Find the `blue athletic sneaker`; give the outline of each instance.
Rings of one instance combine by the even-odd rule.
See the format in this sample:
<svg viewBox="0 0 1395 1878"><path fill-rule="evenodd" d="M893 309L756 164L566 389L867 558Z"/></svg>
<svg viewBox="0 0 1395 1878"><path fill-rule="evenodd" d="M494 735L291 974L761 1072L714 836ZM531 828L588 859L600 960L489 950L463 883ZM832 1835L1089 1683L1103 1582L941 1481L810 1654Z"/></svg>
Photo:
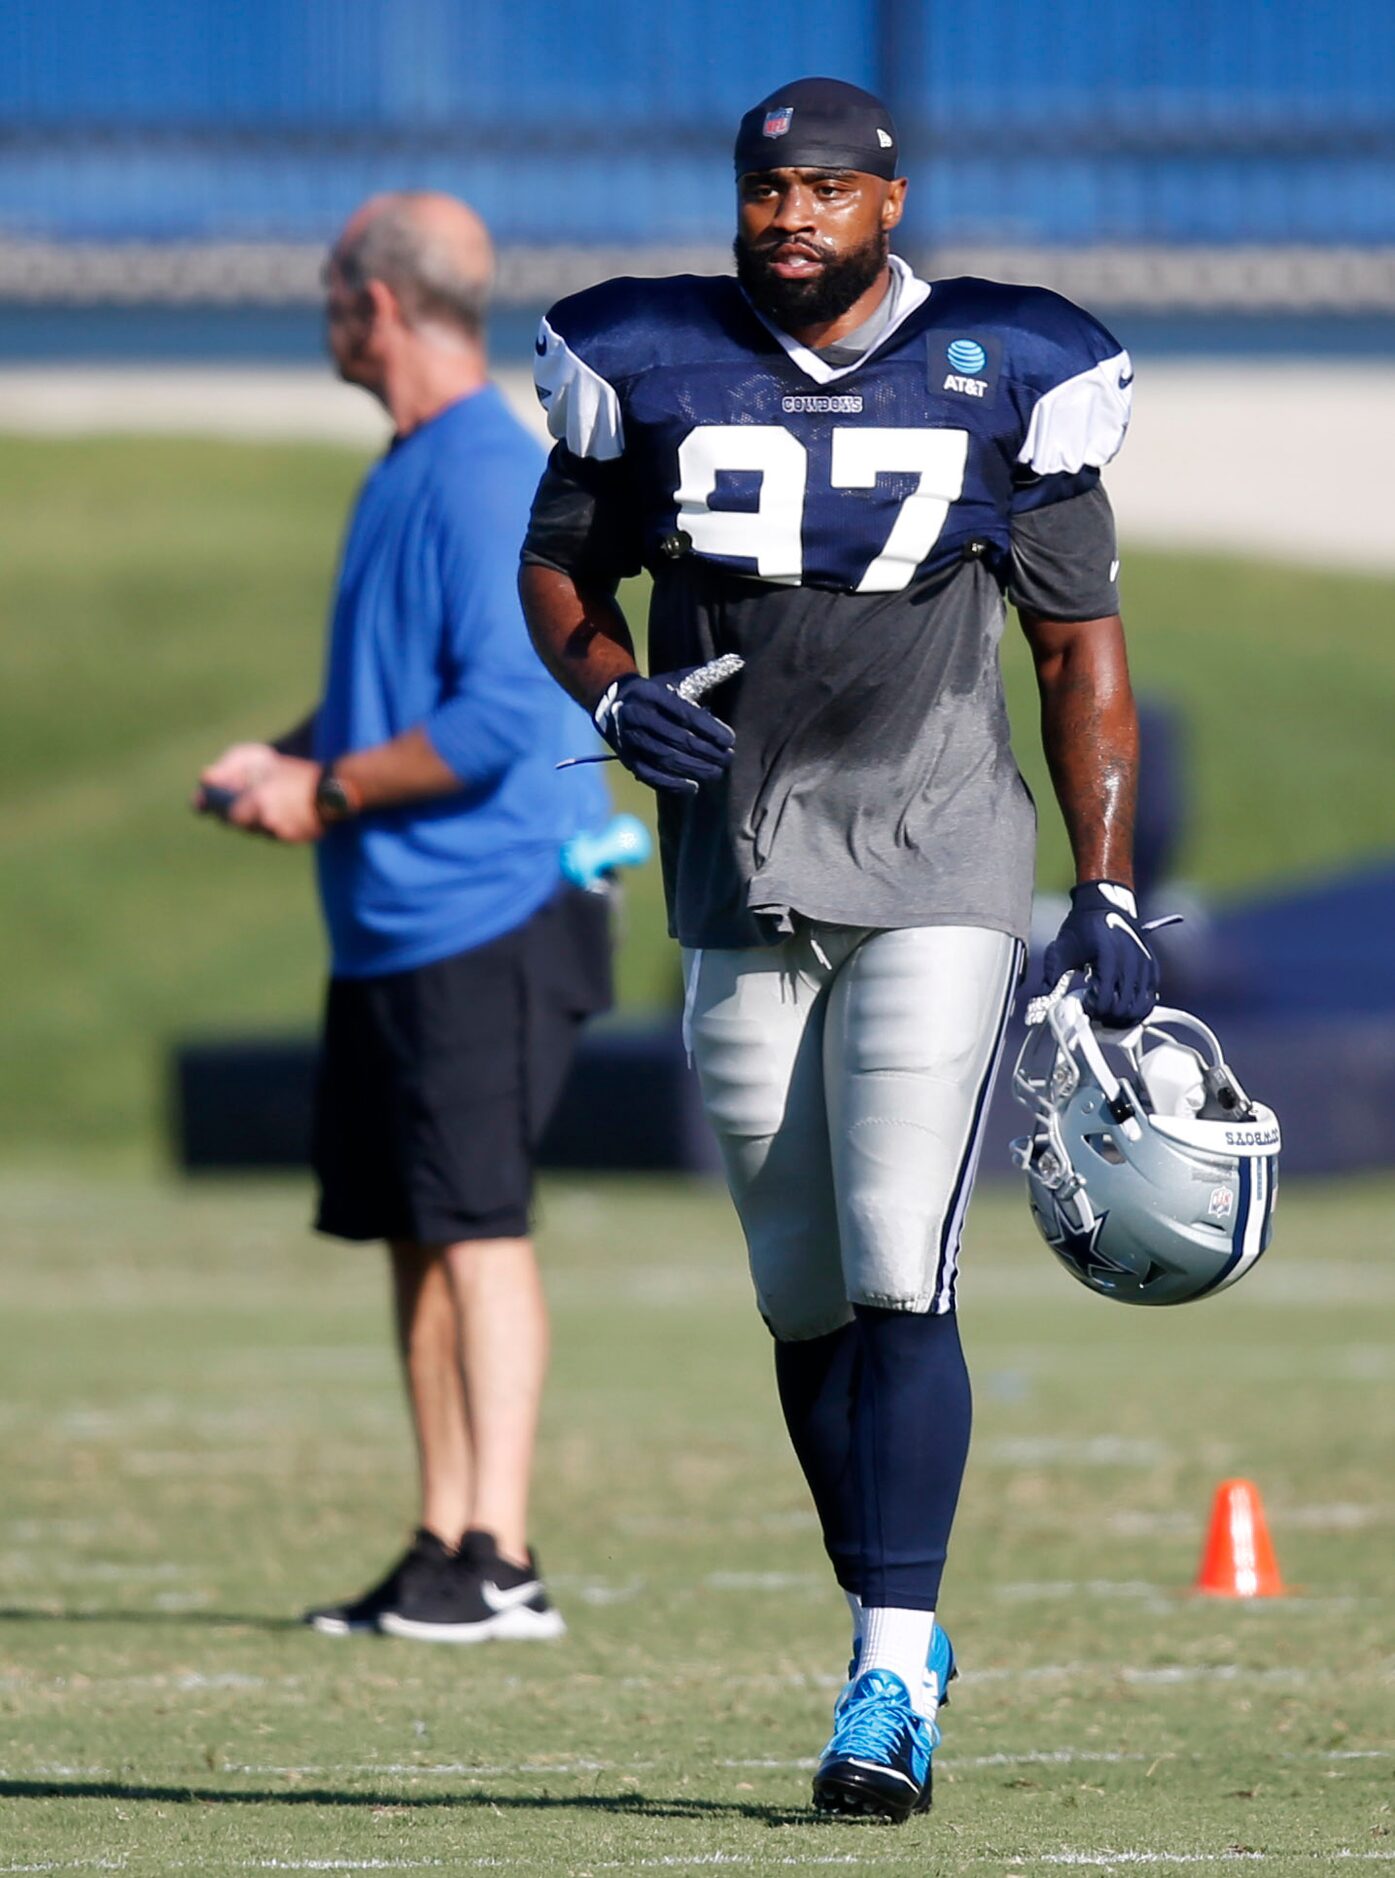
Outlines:
<svg viewBox="0 0 1395 1878"><path fill-rule="evenodd" d="M925 1679L927 1684L934 1680L936 1707L943 1708L949 1705L949 1684L958 1677L957 1663L952 1644L945 1630L937 1622L933 1631L926 1664ZM853 1683L857 1677L862 1644L859 1638L849 1663L847 1681L835 1704L834 1716L836 1721Z"/></svg>
<svg viewBox="0 0 1395 1878"><path fill-rule="evenodd" d="M821 1811L882 1819L898 1824L931 1805L931 1756L940 1739L938 1728L917 1713L905 1684L892 1672L872 1669L856 1677L839 1702L833 1735L819 1763L813 1782L813 1804Z"/></svg>

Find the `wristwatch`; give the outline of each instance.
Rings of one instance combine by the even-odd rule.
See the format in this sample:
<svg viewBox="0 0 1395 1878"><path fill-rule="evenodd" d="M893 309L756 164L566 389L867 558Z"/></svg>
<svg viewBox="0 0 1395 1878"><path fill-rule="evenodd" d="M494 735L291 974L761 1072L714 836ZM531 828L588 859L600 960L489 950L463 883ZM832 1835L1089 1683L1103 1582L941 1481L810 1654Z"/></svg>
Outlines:
<svg viewBox="0 0 1395 1878"><path fill-rule="evenodd" d="M322 823L330 826L349 820L358 813L362 806L362 799L354 785L336 773L331 763L322 769L316 788L314 800L316 811Z"/></svg>

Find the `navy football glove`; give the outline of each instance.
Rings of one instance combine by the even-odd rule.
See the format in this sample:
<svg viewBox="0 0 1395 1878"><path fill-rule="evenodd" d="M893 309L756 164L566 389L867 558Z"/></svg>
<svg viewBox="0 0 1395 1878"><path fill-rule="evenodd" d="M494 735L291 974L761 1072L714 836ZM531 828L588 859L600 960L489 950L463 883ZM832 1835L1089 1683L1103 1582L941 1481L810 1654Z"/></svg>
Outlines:
<svg viewBox="0 0 1395 1878"><path fill-rule="evenodd" d="M1045 957L1045 972L1048 985L1053 985L1068 972L1087 969L1089 976L1083 1004L1088 1014L1107 1026L1122 1028L1141 1022L1152 1010L1158 995L1159 969L1139 921L1134 893L1128 888L1105 880L1078 884L1071 892L1071 910Z"/></svg>
<svg viewBox="0 0 1395 1878"><path fill-rule="evenodd" d="M718 780L730 764L735 740L731 728L705 708L680 696L678 686L693 668L645 678L637 672L624 674L606 690L592 716L599 732L621 761L638 779L659 791L694 793L702 783Z"/></svg>

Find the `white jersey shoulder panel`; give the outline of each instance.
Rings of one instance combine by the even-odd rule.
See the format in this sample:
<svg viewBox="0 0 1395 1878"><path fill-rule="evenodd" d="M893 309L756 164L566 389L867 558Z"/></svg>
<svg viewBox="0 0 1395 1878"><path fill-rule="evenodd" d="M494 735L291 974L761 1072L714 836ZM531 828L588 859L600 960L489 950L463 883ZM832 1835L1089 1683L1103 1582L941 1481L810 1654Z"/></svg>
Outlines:
<svg viewBox="0 0 1395 1878"><path fill-rule="evenodd" d="M535 387L547 417L549 433L577 456L602 461L618 458L624 450L623 427L618 396L611 385L575 353L544 317L540 325L534 360Z"/></svg>
<svg viewBox="0 0 1395 1878"><path fill-rule="evenodd" d="M1077 472L1085 466L1102 467L1115 456L1123 442L1131 414L1133 369L1128 352L1123 351L1049 389L1036 403L1018 459L1038 475Z"/></svg>

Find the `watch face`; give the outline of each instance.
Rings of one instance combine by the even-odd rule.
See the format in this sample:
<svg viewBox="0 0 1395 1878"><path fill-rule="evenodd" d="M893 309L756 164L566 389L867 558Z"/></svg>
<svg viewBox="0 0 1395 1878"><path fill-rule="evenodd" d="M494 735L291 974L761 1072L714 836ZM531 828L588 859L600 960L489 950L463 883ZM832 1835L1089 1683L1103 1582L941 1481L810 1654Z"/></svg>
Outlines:
<svg viewBox="0 0 1395 1878"><path fill-rule="evenodd" d="M346 788L339 778L331 774L321 778L316 790L315 803L322 820L332 822L344 820L352 814L352 805Z"/></svg>

